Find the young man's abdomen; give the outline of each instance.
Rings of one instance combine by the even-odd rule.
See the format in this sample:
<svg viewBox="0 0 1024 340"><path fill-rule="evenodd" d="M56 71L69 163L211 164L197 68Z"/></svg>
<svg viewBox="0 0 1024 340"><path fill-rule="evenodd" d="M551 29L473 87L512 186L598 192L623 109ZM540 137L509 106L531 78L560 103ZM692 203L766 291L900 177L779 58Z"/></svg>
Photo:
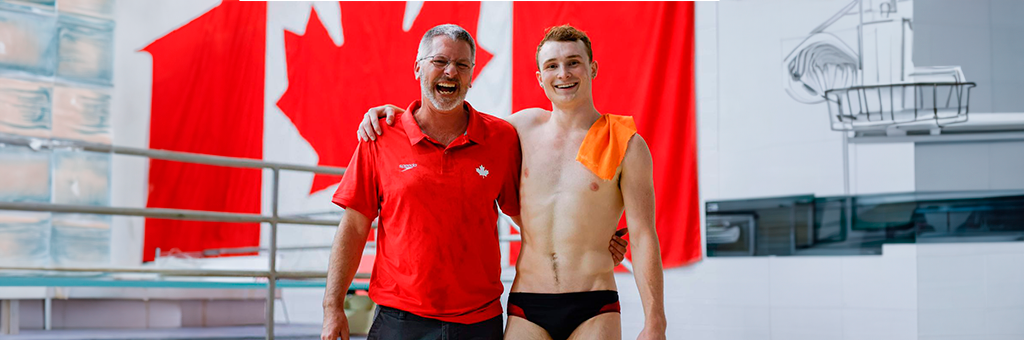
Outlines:
<svg viewBox="0 0 1024 340"><path fill-rule="evenodd" d="M576 292L607 290L616 290L614 275L614 263L606 243L603 248L589 249L582 251L575 249L571 251L557 247L531 247L525 241L517 263L517 274L512 288L512 292L553 293Z"/></svg>

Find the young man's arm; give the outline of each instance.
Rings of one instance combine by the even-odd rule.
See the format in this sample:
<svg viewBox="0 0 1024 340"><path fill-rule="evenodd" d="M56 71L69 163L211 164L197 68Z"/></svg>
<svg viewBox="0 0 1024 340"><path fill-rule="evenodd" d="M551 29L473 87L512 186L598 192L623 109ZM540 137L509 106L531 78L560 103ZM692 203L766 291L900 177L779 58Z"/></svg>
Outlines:
<svg viewBox="0 0 1024 340"><path fill-rule="evenodd" d="M664 309L663 292L663 270L660 253L660 247L655 225L655 198L653 184L653 165L650 151L645 141L637 134L630 140L622 166L620 183L629 233L631 237L630 242L633 246L633 268L636 281L643 304L645 316L645 326L638 339L664 339L667 325Z"/></svg>
<svg viewBox="0 0 1024 340"><path fill-rule="evenodd" d="M361 213L351 208L347 208L341 221L334 239L330 255L325 295L323 303L324 311L324 317L321 340L335 340L339 337L345 340L349 340L349 328L347 319L344 312L344 301L349 287L355 275L366 244L371 224L371 220Z"/></svg>

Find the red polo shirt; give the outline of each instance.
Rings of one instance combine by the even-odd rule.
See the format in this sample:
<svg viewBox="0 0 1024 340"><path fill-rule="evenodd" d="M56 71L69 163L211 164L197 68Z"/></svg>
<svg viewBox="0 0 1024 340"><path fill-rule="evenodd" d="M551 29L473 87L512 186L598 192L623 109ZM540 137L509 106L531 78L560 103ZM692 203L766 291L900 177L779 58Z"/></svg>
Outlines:
<svg viewBox="0 0 1024 340"><path fill-rule="evenodd" d="M422 132L413 115L420 106L420 101L412 103L392 127L381 123L384 133L374 142L360 143L333 198L335 204L357 210L371 219L379 215L377 234L377 253L369 289L370 297L379 304L407 311L421 316L450 322L475 323L501 315L500 297L502 293L500 254L496 224L498 216L497 203L506 214L516 217L520 212L518 189L521 160L520 143L516 132L510 124L496 117L478 112L466 103L469 113L467 132L446 146L441 145Z"/></svg>

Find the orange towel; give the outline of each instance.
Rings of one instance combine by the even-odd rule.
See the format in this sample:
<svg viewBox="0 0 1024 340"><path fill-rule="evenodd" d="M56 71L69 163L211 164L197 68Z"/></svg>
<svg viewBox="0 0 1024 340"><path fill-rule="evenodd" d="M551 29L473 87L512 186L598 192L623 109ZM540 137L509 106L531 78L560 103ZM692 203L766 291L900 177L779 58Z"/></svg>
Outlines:
<svg viewBox="0 0 1024 340"><path fill-rule="evenodd" d="M600 178L607 180L613 179L619 166L625 155L629 140L637 130L632 116L604 114L590 128L581 145L577 154L576 160L584 165Z"/></svg>

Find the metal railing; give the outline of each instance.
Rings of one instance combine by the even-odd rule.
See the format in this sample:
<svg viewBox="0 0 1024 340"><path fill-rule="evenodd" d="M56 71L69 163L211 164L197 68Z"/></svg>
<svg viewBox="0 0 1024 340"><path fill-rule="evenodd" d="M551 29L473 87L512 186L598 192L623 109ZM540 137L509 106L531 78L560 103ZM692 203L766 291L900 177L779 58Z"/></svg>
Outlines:
<svg viewBox="0 0 1024 340"><path fill-rule="evenodd" d="M72 272L138 273L148 273L166 276L219 277L256 277L268 279L268 290L266 310L266 339L274 340L274 319L276 280L284 278L299 279L326 278L327 272L293 271L278 271L276 267L277 248L277 228L279 223L309 225L337 226L340 221L283 216L279 216L278 205L280 170L298 171L334 175L344 175L345 168L313 166L268 162L258 160L180 152L115 146L111 145L0 135L0 144L25 146L34 150L49 149L65 149L145 157L154 159L220 166L247 168L270 169L272 173L272 194L271 215L203 211L180 209L112 207L20 202L0 202L0 210L9 210L130 216L182 220L211 221L235 223L270 223L268 271L240 270L179 270L101 267L86 268L30 267L0 267L0 270L38 270ZM359 274L356 278L369 278L368 274Z"/></svg>

